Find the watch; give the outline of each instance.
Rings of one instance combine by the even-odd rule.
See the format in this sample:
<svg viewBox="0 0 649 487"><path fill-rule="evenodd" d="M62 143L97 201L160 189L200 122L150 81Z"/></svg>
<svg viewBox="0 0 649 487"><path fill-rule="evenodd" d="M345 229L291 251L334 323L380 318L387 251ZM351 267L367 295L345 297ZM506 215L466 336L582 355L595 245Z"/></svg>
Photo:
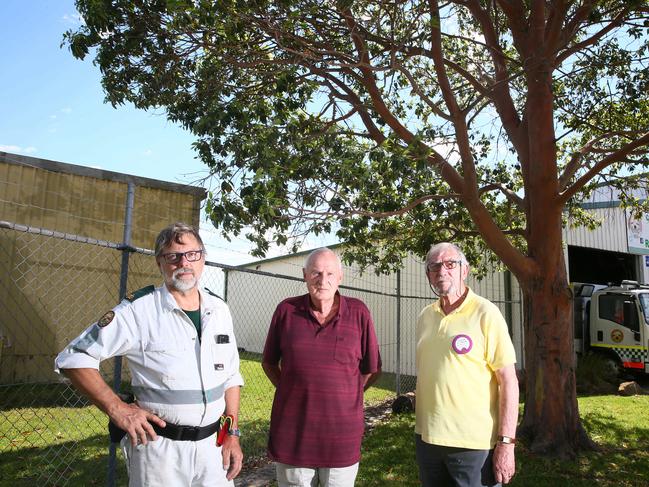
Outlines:
<svg viewBox="0 0 649 487"><path fill-rule="evenodd" d="M514 444L516 443L516 439L512 437L506 436L498 436L497 440L498 440L499 443L508 444Z"/></svg>
<svg viewBox="0 0 649 487"><path fill-rule="evenodd" d="M240 437L241 436L241 432L240 429L236 428L234 429L228 429L228 435Z"/></svg>

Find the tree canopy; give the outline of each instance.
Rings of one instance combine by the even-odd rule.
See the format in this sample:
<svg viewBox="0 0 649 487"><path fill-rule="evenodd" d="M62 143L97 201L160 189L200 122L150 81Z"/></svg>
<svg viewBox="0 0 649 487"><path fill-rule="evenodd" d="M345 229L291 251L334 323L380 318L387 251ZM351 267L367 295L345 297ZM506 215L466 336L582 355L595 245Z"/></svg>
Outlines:
<svg viewBox="0 0 649 487"><path fill-rule="evenodd" d="M94 46L108 101L114 105L130 102L140 108L165 107L169 118L197 134L196 151L220 183L211 193L207 211L226 236L247 231L262 255L272 240L283 245L289 236L332 231L354 248L356 261L396 265L407 250L422 254L434 240L466 237L478 244L475 218L484 219L502 246L511 244L524 251L534 164L557 166L547 182L564 203L596 181L644 171L648 128L647 1L456 1L442 2L292 1L78 0L85 27L65 35L75 56L84 57ZM540 162L530 153L530 138L544 136L551 156ZM542 109L534 104L539 91L553 94ZM531 132L549 128L547 135Z"/></svg>
<svg viewBox="0 0 649 487"><path fill-rule="evenodd" d="M164 108L169 118L196 134L195 148L215 179L206 208L214 224L227 236L244 232L262 256L272 242L280 244L309 233L334 232L346 245L347 257L383 271L398 267L407 252L423 255L433 241L460 240L473 263L487 254L512 270L523 290L525 317L526 410L521 427L531 439L531 450L569 454L587 443L578 418L572 352L572 308L563 253L561 228L568 216L574 224L597 224L576 203L596 185L604 182L618 187L625 204L637 204L632 189L645 184L649 135L649 0L450 0L446 1L174 0L76 0L86 24L63 38L77 58L92 54L101 71L107 101L116 106L129 102L142 109Z"/></svg>

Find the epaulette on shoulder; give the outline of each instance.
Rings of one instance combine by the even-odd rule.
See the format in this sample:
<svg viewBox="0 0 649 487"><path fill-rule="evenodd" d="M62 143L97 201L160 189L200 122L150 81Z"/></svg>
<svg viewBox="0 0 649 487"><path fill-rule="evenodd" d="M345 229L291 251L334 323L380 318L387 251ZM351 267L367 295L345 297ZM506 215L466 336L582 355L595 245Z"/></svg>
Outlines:
<svg viewBox="0 0 649 487"><path fill-rule="evenodd" d="M154 285L150 285L133 292L126 295L125 298L127 301L132 302L146 295L151 293L155 290L155 286Z"/></svg>
<svg viewBox="0 0 649 487"><path fill-rule="evenodd" d="M209 289L210 288L204 287L204 291L208 293L208 294L217 298L225 302L225 300L220 296Z"/></svg>

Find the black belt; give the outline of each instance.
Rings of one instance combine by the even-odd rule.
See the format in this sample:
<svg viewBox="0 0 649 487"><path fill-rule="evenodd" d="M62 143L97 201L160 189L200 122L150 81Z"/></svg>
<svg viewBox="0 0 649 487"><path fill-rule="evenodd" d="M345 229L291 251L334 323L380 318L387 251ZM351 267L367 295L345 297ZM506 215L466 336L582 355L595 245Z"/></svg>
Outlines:
<svg viewBox="0 0 649 487"><path fill-rule="evenodd" d="M199 441L219 432L220 428L220 421L204 426L191 426L177 425L167 422L165 427L163 428L152 422L152 427L158 435L177 441Z"/></svg>
<svg viewBox="0 0 649 487"><path fill-rule="evenodd" d="M199 441L219 432L220 428L220 421L204 426L191 426L177 425L167 422L165 427L163 428L154 423L150 423L154 430L159 435L177 441ZM112 421L109 421L109 431L111 442L117 443L121 441L126 432L117 427Z"/></svg>

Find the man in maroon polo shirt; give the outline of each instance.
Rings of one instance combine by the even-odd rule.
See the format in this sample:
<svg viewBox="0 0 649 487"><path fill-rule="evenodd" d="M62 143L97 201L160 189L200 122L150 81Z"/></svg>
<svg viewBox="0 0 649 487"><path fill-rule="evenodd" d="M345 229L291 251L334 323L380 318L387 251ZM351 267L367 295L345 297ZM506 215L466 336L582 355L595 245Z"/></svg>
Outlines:
<svg viewBox="0 0 649 487"><path fill-rule="evenodd" d="M381 361L371 313L363 302L357 299L342 296L337 290L342 280L342 265L337 255L329 249L321 248L312 252L306 260L303 273L309 294L286 299L278 305L272 319L265 345L262 364L264 371L276 388L272 410L268 449L270 457L276 461L278 486L299 486L344 487L353 486L360 458L360 447L364 429L363 406L363 391L380 375Z"/></svg>

